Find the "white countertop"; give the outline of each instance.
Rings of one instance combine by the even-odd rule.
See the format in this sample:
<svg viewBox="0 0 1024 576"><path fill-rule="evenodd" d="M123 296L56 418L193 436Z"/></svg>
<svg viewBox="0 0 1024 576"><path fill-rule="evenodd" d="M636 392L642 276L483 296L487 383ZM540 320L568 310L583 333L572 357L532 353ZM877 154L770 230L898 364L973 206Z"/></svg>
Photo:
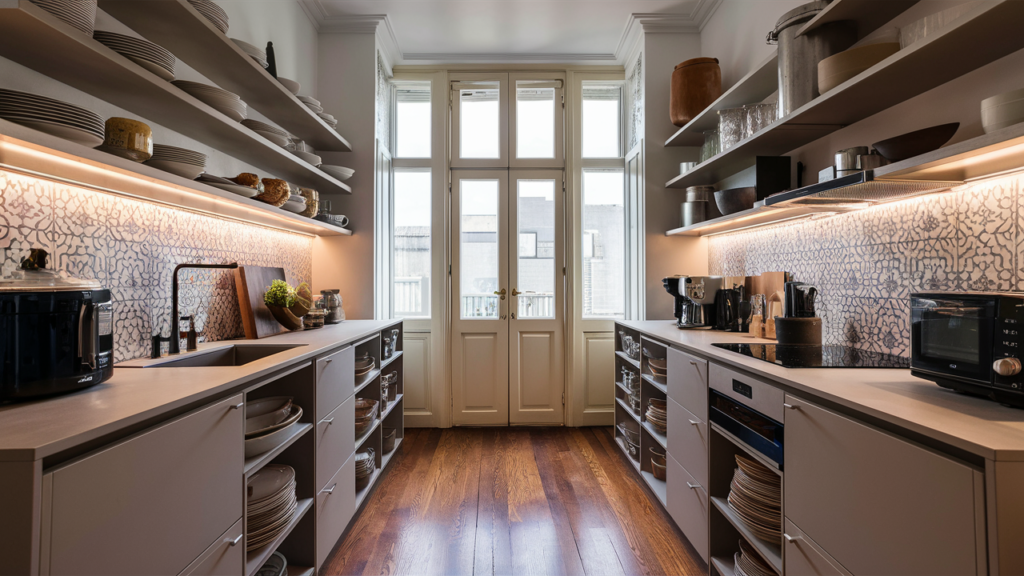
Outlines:
<svg viewBox="0 0 1024 576"><path fill-rule="evenodd" d="M0 406L0 461L33 460L46 457L177 409L218 395L272 373L286 366L306 361L333 348L362 339L399 321L353 320L319 329L282 334L259 340L239 340L205 343L199 346L199 352L242 343L277 344L303 344L298 347L237 367L137 368L117 366L111 379L99 385L77 392L51 398Z"/></svg>
<svg viewBox="0 0 1024 576"><path fill-rule="evenodd" d="M909 369L887 369L787 368L712 346L716 343L773 343L742 334L703 330L679 330L672 321L619 322L620 323L683 350L777 382L799 396L813 402L815 398L827 400L857 413L866 415L988 459L1024 461L1024 409L1010 408L989 400L959 394L940 387L935 383L912 376Z"/></svg>

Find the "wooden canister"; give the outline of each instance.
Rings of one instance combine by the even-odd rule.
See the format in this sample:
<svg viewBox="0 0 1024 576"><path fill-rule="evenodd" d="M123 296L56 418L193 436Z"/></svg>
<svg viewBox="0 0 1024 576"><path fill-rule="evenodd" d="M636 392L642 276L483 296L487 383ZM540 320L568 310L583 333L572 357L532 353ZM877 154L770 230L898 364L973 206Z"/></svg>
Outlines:
<svg viewBox="0 0 1024 576"><path fill-rule="evenodd" d="M670 100L670 116L674 125L682 127L686 124L721 96L722 90L721 70L717 58L695 58L683 62L675 67L672 76Z"/></svg>

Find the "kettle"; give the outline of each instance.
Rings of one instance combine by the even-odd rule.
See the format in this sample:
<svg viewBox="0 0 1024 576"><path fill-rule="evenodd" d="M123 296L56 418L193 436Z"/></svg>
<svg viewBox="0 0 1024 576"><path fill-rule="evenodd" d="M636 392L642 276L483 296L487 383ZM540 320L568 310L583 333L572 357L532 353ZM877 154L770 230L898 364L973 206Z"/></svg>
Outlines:
<svg viewBox="0 0 1024 576"><path fill-rule="evenodd" d="M819 290L814 286L806 283L790 281L785 283L785 317L790 318L813 318L817 316L815 309L815 301Z"/></svg>
<svg viewBox="0 0 1024 576"><path fill-rule="evenodd" d="M345 314L342 306L343 304L339 289L321 290L322 300L322 306L326 311L326 315L324 321L327 324L336 324L345 321Z"/></svg>
<svg viewBox="0 0 1024 576"><path fill-rule="evenodd" d="M724 331L735 332L743 331L745 323L741 313L740 307L743 300L743 287L728 289L721 289L717 292L715 300L716 316L716 329Z"/></svg>

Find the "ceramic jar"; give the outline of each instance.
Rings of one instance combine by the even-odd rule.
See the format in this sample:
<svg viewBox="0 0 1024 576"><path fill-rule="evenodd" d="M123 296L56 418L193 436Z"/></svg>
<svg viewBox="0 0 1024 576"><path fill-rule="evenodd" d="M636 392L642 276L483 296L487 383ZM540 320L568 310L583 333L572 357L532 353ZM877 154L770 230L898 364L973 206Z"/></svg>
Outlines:
<svg viewBox="0 0 1024 576"><path fill-rule="evenodd" d="M684 126L721 96L722 88L721 70L717 58L695 58L683 62L676 66L672 75L670 99L670 118L675 126Z"/></svg>

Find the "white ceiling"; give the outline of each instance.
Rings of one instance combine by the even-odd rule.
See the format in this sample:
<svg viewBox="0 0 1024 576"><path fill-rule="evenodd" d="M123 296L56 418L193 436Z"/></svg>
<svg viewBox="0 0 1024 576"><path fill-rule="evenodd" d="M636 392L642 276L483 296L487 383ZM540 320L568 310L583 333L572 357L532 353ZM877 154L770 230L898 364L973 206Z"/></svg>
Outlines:
<svg viewBox="0 0 1024 576"><path fill-rule="evenodd" d="M635 21L647 17L671 21L677 27L697 31L717 5L717 0L300 0L323 31L340 30L376 22L386 27L382 32L393 37L396 63L512 61L593 62L620 60L630 25Z"/></svg>

